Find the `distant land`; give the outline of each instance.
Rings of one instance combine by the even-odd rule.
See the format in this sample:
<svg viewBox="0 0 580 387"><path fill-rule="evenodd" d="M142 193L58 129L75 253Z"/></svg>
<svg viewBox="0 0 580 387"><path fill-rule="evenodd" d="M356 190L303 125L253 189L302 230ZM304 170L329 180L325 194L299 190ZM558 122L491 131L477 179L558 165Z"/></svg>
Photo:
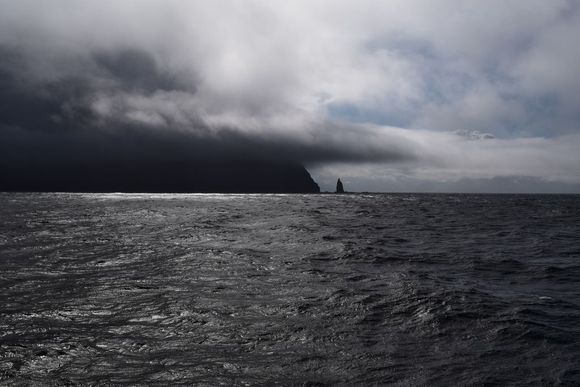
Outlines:
<svg viewBox="0 0 580 387"><path fill-rule="evenodd" d="M321 189L303 166L298 164L270 163L255 161L196 161L174 162L126 162L68 164L64 165L22 165L12 168L0 167L0 191L25 192L106 192L199 193L318 193Z"/></svg>

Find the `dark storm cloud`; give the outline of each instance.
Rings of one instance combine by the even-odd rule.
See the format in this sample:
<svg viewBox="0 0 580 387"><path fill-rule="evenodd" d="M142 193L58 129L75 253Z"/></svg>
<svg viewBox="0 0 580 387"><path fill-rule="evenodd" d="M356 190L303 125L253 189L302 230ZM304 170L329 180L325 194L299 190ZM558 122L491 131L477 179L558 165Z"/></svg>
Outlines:
<svg viewBox="0 0 580 387"><path fill-rule="evenodd" d="M0 50L5 59L0 68L0 162L56 163L101 160L122 160L141 159L147 161L216 159L248 159L308 163L315 163L327 161L402 160L412 157L402 149L388 151L368 145L354 144L350 147L336 140L337 135L359 135L356 129L337 125L332 130L333 136L324 136L313 143L283 135L248 134L235 128L224 125L211 129L195 111L186 112L187 122L180 122L170 115L163 115L162 124L130 120L126 115L128 108L124 99L128 96L147 98L158 92L179 92L193 98L196 91L194 85L179 81L179 76L159 68L153 57L146 52L133 49L109 50L92 53L82 66L83 70L72 76L64 75L52 80L39 80L25 70L29 67L27 59L16 50L4 48ZM93 105L100 94L114 100L106 117L101 116ZM330 123L320 123L330 127Z"/></svg>
<svg viewBox="0 0 580 387"><path fill-rule="evenodd" d="M0 163L10 166L18 162L64 163L89 160L243 158L327 165L327 176L349 173L348 167L338 170L328 163L348 164L367 180L399 172L428 183L473 178L492 179L497 176L530 176L548 181L577 182L580 139L577 122L580 91L577 74L580 57L573 47L580 28L580 13L572 0L492 0L484 2L409 0L372 1L321 0L280 3L261 0L211 2L177 0L71 1L0 0ZM475 141L455 133L489 133L485 141Z"/></svg>
<svg viewBox="0 0 580 387"><path fill-rule="evenodd" d="M97 51L78 63L72 58L65 58L64 63L60 63L56 70L63 73L53 79L39 79L34 72L37 63L30 63L34 60L14 48L0 47L0 56L4 60L0 64L0 122L5 125L12 125L32 130L48 130L55 128L87 126L98 117L90 105L98 93L135 92L147 95L159 90L185 90L184 83L180 83L178 77L158 68L152 56L143 51L133 49ZM189 92L195 91L190 87Z"/></svg>
<svg viewBox="0 0 580 387"><path fill-rule="evenodd" d="M92 55L94 63L102 76L107 77L117 83L122 89L129 90L139 90L145 92L153 92L157 90L184 90L184 83L179 80L177 76L164 71L159 68L154 58L146 52L129 48L124 50L106 51L97 52Z"/></svg>

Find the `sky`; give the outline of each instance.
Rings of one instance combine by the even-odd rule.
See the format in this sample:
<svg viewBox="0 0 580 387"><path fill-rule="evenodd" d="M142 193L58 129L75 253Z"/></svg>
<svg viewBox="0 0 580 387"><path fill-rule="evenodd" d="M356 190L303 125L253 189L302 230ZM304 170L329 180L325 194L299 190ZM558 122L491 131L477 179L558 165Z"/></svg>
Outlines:
<svg viewBox="0 0 580 387"><path fill-rule="evenodd" d="M574 0L379 0L296 0L284 2L261 0L50 0L0 0L0 167L9 168L32 163L67 164L81 160L225 158L250 157L273 162L297 162L305 165L324 190L333 190L338 176L350 191L503 192L580 192L580 52L577 41L580 34L580 1Z"/></svg>

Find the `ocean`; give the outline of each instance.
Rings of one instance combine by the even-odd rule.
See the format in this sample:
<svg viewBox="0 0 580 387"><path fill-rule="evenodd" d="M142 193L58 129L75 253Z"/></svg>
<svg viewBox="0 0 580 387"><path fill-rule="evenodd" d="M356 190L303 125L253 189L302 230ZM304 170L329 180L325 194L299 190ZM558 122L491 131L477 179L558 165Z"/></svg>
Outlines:
<svg viewBox="0 0 580 387"><path fill-rule="evenodd" d="M580 196L564 195L379 194L309 195L117 194L0 193L0 384L9 386L32 385L394 385L407 386L580 385Z"/></svg>

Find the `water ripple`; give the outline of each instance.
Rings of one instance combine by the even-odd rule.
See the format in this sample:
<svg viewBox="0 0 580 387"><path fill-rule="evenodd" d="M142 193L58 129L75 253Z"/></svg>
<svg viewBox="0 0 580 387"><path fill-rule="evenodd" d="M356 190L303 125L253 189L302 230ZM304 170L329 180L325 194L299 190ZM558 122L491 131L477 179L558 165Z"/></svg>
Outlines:
<svg viewBox="0 0 580 387"><path fill-rule="evenodd" d="M85 194L0 194L0 295L0 385L120 384L175 385L330 385L335 384L456 385L580 385L580 326L580 282L580 198L576 196L494 195L239 195Z"/></svg>

